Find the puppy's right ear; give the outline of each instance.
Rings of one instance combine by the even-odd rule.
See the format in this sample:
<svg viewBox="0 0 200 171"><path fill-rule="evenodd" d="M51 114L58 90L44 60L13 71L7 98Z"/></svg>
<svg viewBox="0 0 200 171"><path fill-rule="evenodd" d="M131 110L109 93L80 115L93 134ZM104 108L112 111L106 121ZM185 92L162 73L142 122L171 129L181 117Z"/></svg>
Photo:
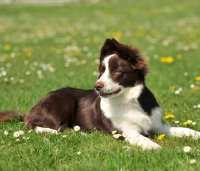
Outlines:
<svg viewBox="0 0 200 171"><path fill-rule="evenodd" d="M114 39L115 40L111 39L106 39L104 43L104 44L101 49L100 56L106 56L112 54L116 51L116 45L115 45L117 41Z"/></svg>

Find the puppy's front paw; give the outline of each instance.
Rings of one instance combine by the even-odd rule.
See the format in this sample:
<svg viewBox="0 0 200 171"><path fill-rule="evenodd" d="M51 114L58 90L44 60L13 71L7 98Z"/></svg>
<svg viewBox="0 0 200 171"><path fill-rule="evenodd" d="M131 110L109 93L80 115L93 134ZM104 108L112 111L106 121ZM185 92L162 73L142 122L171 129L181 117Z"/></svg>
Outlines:
<svg viewBox="0 0 200 171"><path fill-rule="evenodd" d="M125 140L129 141L132 145L133 144L140 146L143 150L152 150L159 149L162 147L156 143L152 141L148 138L143 136L144 135L137 135L130 137L130 136Z"/></svg>
<svg viewBox="0 0 200 171"><path fill-rule="evenodd" d="M152 150L161 149L162 147L156 143L155 143L151 141L151 142L146 143L142 144L141 145L142 149L145 150Z"/></svg>

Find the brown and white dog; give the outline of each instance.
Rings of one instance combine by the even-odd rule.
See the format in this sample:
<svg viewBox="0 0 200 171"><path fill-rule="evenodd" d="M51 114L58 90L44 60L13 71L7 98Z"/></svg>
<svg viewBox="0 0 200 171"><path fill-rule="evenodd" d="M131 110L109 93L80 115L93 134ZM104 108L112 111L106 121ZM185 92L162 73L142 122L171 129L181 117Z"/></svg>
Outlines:
<svg viewBox="0 0 200 171"><path fill-rule="evenodd" d="M112 134L113 131L117 131L126 135L124 139L132 144L140 146L144 149L159 149L160 146L146 137L150 134L156 135L159 134L168 134L173 136L182 137L190 136L195 139L200 138L200 132L195 131L188 128L176 127L172 127L167 125L163 122L161 109L154 96L145 84L145 77L147 73L147 66L143 58L139 53L137 49L127 45L121 44L114 39L107 39L101 49L100 55L99 74L97 82L95 84L95 90L85 90L68 87L51 92L48 94L37 103L24 118L25 125L29 128L34 130L37 132L49 132L56 133L65 129L66 128L71 128L77 125L81 127L83 130L91 132L95 128L99 131ZM2 112L0 116L0 121L5 120L6 116L11 116L12 113Z"/></svg>

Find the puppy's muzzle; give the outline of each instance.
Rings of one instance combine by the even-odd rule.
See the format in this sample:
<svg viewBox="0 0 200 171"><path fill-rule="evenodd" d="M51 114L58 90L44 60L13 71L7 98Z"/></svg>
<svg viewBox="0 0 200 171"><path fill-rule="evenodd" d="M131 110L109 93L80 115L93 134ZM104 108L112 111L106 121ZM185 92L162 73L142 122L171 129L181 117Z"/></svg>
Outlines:
<svg viewBox="0 0 200 171"><path fill-rule="evenodd" d="M105 84L101 81L97 81L94 86L96 90L97 91L101 91L103 89L104 85Z"/></svg>

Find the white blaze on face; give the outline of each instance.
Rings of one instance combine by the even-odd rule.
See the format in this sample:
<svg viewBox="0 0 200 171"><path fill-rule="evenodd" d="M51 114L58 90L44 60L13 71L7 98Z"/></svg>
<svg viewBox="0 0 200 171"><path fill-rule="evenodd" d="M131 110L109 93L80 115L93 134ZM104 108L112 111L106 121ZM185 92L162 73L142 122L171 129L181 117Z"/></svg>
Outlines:
<svg viewBox="0 0 200 171"><path fill-rule="evenodd" d="M97 81L97 82L101 82L105 85L104 86L102 90L105 93L111 93L116 91L122 88L121 87L118 83L117 83L112 80L111 75L109 68L109 60L116 54L114 54L107 56L102 62L105 66L105 70L104 72L101 76Z"/></svg>

